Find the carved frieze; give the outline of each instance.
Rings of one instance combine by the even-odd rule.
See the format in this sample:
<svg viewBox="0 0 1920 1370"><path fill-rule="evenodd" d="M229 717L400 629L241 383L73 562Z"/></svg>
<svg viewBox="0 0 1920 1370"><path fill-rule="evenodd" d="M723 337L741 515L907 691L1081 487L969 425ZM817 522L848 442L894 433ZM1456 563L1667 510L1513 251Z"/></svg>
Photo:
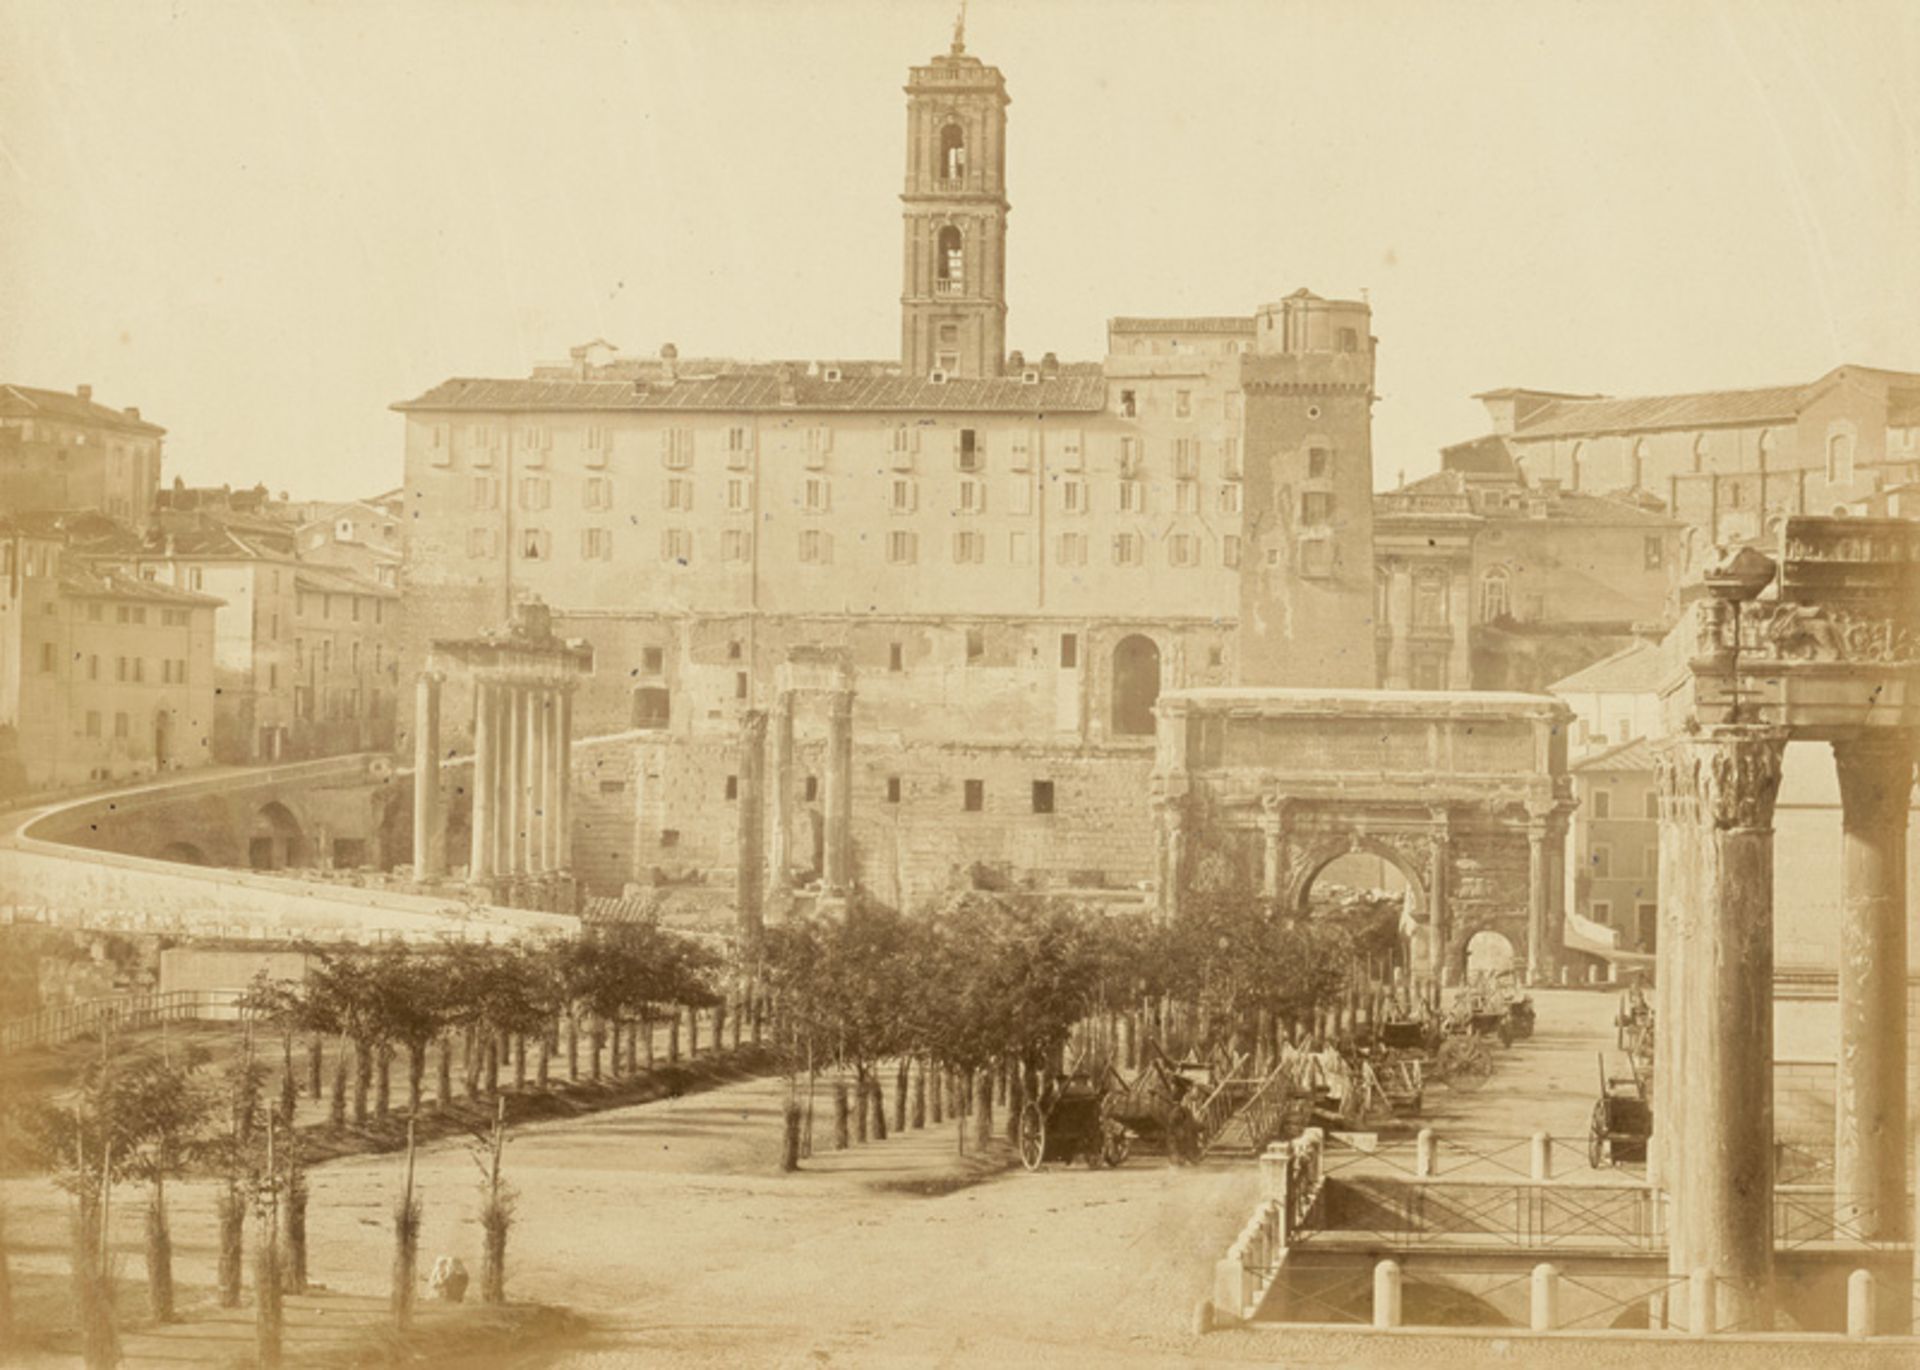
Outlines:
<svg viewBox="0 0 1920 1370"><path fill-rule="evenodd" d="M1897 665L1920 665L1920 637L1913 625L1890 616L1862 614L1843 608L1831 608L1796 602L1778 601L1742 606L1741 649L1772 661Z"/></svg>

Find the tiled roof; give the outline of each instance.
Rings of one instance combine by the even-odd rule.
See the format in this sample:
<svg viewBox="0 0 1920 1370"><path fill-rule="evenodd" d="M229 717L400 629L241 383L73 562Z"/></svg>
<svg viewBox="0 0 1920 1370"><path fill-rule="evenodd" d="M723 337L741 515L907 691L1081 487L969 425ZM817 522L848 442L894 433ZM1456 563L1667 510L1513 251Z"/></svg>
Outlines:
<svg viewBox="0 0 1920 1370"><path fill-rule="evenodd" d="M1620 495L1597 495L1569 492L1548 498L1546 518L1594 523L1664 525L1676 523L1662 508L1654 508ZM1507 513L1511 517L1521 517L1518 511Z"/></svg>
<svg viewBox="0 0 1920 1370"><path fill-rule="evenodd" d="M1195 316L1176 318L1119 317L1109 320L1109 331L1117 333L1188 333L1240 335L1255 332L1255 320L1250 316Z"/></svg>
<svg viewBox="0 0 1920 1370"><path fill-rule="evenodd" d="M1651 771L1655 769L1655 757L1651 746L1645 738L1635 738L1571 764L1569 770L1575 772L1598 771Z"/></svg>
<svg viewBox="0 0 1920 1370"><path fill-rule="evenodd" d="M60 511L21 511L0 517L0 530L24 536L60 541L80 553L96 556L125 556L137 554L143 545L139 534L128 525L105 513L91 509Z"/></svg>
<svg viewBox="0 0 1920 1370"><path fill-rule="evenodd" d="M1548 691L1553 694L1590 693L1645 693L1655 691L1665 683L1669 669L1657 644L1641 640L1548 686Z"/></svg>
<svg viewBox="0 0 1920 1370"><path fill-rule="evenodd" d="M226 602L218 597L185 590L158 581L129 576L118 571L94 572L63 564L60 580L62 593L70 597L86 599L127 599L189 607L218 607Z"/></svg>
<svg viewBox="0 0 1920 1370"><path fill-rule="evenodd" d="M295 583L297 588L334 593L358 594L391 599L398 599L398 591L340 568L304 563L296 570Z"/></svg>
<svg viewBox="0 0 1920 1370"><path fill-rule="evenodd" d="M1554 399L1516 422L1515 437L1534 438L1666 429L1787 422L1795 417L1811 387L1805 385L1632 398Z"/></svg>
<svg viewBox="0 0 1920 1370"><path fill-rule="evenodd" d="M758 365L707 377L686 377L670 383L454 378L416 398L391 406L400 412L594 411L704 411L1063 412L1098 412L1106 406L1106 386L1097 368L1074 367L1029 385L1019 378L953 379L943 383L895 374L850 375L837 382L801 373L792 377L793 402L782 403L780 378L774 369Z"/></svg>
<svg viewBox="0 0 1920 1370"><path fill-rule="evenodd" d="M164 434L165 430L157 425L130 416L123 411L80 398L77 394L12 384L0 383L0 414L24 417L49 417L110 428L120 431L156 435Z"/></svg>

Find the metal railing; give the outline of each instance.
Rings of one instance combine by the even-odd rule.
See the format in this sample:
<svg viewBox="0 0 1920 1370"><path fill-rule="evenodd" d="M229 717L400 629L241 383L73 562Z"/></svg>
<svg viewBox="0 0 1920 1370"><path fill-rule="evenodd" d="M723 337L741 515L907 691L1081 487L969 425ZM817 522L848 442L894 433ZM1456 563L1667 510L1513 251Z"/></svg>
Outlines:
<svg viewBox="0 0 1920 1370"><path fill-rule="evenodd" d="M243 990L190 989L146 992L87 1000L0 1024L0 1054L56 1045L105 1030L126 1031L155 1026L165 1022L242 1016Z"/></svg>

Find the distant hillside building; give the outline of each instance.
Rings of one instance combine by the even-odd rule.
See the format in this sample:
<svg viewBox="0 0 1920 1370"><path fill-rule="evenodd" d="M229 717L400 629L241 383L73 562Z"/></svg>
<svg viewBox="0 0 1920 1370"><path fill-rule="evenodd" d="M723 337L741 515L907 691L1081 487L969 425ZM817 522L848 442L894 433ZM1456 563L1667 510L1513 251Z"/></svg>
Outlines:
<svg viewBox="0 0 1920 1370"><path fill-rule="evenodd" d="M1556 480L1567 490L1585 493L1638 491L1656 498L1708 545L1770 537L1786 515L1843 513L1883 490L1920 480L1920 374L1845 364L1808 384L1622 399L1505 388L1476 395L1487 407L1493 427L1530 483Z"/></svg>
<svg viewBox="0 0 1920 1370"><path fill-rule="evenodd" d="M1632 642L1634 625L1655 625L1670 615L1683 525L1643 501L1569 492L1550 479L1523 485L1510 460L1483 461L1486 444L1472 444L1460 465L1462 449L1448 449L1442 472L1374 497L1376 647L1381 684L1387 688L1542 690L1555 680Z"/></svg>
<svg viewBox="0 0 1920 1370"><path fill-rule="evenodd" d="M72 551L54 519L0 517L0 790L45 789L190 767L211 762L215 709L214 619L219 599L94 565Z"/></svg>
<svg viewBox="0 0 1920 1370"><path fill-rule="evenodd" d="M115 409L95 402L90 385L80 385L71 393L0 382L0 513L97 510L142 529L150 523L160 480L164 429L143 419L137 407Z"/></svg>
<svg viewBox="0 0 1920 1370"><path fill-rule="evenodd" d="M856 681L853 843L862 884L903 903L982 866L1000 881L1133 887L1151 874L1152 834L1144 801L1161 690L1231 684L1374 686L1371 405L1375 356L1368 305L1299 293L1241 316L1111 320L1105 360L1075 364L1005 350L1005 81L957 43L909 78L900 359L758 363L660 356L626 361L600 339L527 379L451 379L404 403L407 673L436 639L468 637L505 622L522 597L550 605L558 632L591 640L598 669L578 701L578 730L646 729L628 772L590 777L579 863L589 885L616 892L627 879L717 879L736 859L737 739L751 712L780 707L782 671L796 648L842 651ZM823 747L803 716L794 761L790 876L804 881L820 869ZM451 727L471 706L450 699Z"/></svg>

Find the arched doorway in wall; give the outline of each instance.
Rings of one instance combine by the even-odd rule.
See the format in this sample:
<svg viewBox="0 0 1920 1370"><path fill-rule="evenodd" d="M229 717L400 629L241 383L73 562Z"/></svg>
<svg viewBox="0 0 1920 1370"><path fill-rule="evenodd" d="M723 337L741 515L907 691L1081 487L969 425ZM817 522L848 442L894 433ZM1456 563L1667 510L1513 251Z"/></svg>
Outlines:
<svg viewBox="0 0 1920 1370"><path fill-rule="evenodd" d="M1112 658L1111 731L1118 736L1151 736L1155 729L1154 710L1161 688L1160 651L1153 639L1135 633L1123 639L1115 647Z"/></svg>
<svg viewBox="0 0 1920 1370"><path fill-rule="evenodd" d="M1306 877L1294 907L1297 913L1317 920L1338 921L1352 938L1360 960L1356 969L1364 976L1387 984L1406 974L1418 982L1430 975L1434 952L1424 923L1425 897L1420 877L1386 846L1364 838L1350 838Z"/></svg>
<svg viewBox="0 0 1920 1370"><path fill-rule="evenodd" d="M1470 937L1465 949L1467 975L1469 980L1484 975L1498 976L1516 970L1516 952L1510 940L1503 934L1493 930L1483 929Z"/></svg>
<svg viewBox="0 0 1920 1370"><path fill-rule="evenodd" d="M302 865L306 858L306 842L299 822L288 807L278 801L271 801L260 808L256 814L248 849L250 867L257 870L271 870Z"/></svg>

